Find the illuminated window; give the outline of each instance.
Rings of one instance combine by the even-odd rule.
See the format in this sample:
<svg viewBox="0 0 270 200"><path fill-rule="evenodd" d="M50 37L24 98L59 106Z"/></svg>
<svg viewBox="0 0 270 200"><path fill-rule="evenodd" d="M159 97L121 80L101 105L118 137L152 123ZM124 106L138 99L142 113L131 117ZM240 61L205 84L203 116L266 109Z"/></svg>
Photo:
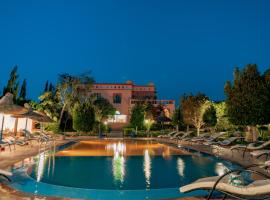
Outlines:
<svg viewBox="0 0 270 200"><path fill-rule="evenodd" d="M113 97L113 103L116 104L121 104L121 99L122 101L121 94L114 94Z"/></svg>

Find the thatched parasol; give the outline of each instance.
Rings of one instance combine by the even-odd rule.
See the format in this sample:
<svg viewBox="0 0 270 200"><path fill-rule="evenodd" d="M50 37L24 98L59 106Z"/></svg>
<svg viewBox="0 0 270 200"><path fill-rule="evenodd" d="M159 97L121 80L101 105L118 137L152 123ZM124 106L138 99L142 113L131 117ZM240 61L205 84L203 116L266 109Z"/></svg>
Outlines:
<svg viewBox="0 0 270 200"><path fill-rule="evenodd" d="M16 114L12 115L12 117L17 118L28 118L38 122L49 123L53 122L53 120L51 119L44 113L36 111L33 111L31 107L27 104L24 105L27 110L27 112L22 114Z"/></svg>
<svg viewBox="0 0 270 200"><path fill-rule="evenodd" d="M13 95L10 93L6 93L5 96L0 99L0 113L7 114L22 114L27 112L27 109L21 106L17 105L16 106L13 102ZM5 115L3 115L2 122L1 130L0 135L0 142L2 141L3 129L4 125Z"/></svg>
<svg viewBox="0 0 270 200"><path fill-rule="evenodd" d="M25 105L24 103L24 106L27 110L27 112L22 114L18 114L12 115L12 117L17 119L20 118L26 118L25 130L26 129L27 129L28 118L29 119L33 119L31 120L36 121L42 123L50 123L54 121L52 120L44 113L36 111L32 111L34 110L29 106L30 105L26 103Z"/></svg>

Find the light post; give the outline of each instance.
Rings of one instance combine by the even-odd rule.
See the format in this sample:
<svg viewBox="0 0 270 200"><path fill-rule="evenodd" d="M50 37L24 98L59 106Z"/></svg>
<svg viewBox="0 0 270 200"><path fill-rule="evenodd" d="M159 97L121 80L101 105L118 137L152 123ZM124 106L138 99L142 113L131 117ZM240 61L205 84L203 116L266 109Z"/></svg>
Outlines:
<svg viewBox="0 0 270 200"><path fill-rule="evenodd" d="M150 119L145 119L144 121L147 131L147 137L149 137L149 133L152 125L154 122L154 120Z"/></svg>

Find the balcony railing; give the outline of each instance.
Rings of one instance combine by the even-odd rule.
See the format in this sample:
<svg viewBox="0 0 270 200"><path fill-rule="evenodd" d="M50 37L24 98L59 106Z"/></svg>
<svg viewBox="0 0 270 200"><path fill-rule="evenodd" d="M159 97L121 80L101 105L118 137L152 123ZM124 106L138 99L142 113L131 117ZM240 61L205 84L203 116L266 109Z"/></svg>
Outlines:
<svg viewBox="0 0 270 200"><path fill-rule="evenodd" d="M148 102L154 105L168 105L172 104L173 105L175 104L175 100L143 100L131 99L131 104L139 104L141 103Z"/></svg>

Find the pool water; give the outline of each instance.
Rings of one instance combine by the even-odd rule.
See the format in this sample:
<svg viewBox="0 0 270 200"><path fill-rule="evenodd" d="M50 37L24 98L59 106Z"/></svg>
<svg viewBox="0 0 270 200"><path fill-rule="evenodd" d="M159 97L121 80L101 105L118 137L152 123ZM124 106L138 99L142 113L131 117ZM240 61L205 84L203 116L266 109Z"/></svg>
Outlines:
<svg viewBox="0 0 270 200"><path fill-rule="evenodd" d="M40 154L36 159L35 163L28 172L31 179L23 186L19 184L13 184L15 188L40 194L54 196L53 191L57 191L57 196L90 199L149 199L172 198L188 196L179 192L179 187L191 183L199 178L224 174L227 170L237 168L238 166L218 158L204 154L192 153L162 144L151 141L129 140L94 140L92 141L83 141L61 150L54 154L46 152ZM68 188L76 188L77 193L71 193ZM198 193L192 193L201 195L205 194L202 190Z"/></svg>

